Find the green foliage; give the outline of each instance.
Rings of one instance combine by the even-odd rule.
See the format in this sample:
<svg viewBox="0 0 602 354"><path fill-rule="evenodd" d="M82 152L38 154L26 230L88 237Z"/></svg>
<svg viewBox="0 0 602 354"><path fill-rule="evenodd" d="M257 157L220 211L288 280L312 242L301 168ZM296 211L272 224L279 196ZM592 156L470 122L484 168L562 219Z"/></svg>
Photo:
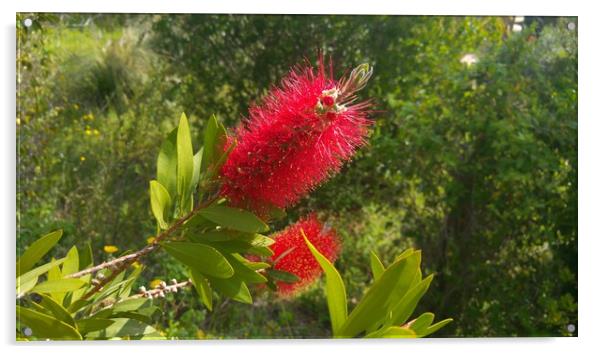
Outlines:
<svg viewBox="0 0 602 354"><path fill-rule="evenodd" d="M577 33L566 28L575 18L526 18L526 23L540 23L517 33L510 32L509 17L358 16L162 15L18 14L17 107L18 171L17 195L18 255L48 230L64 229L64 234L53 252L45 255L28 271L18 268L17 291L18 300L29 303L32 288L62 267L72 244L78 246L79 270L114 257L101 251L105 244L125 249L137 248L156 232L155 211L148 207L149 180L155 178L168 192L173 204L162 215L169 226L177 217L177 120L182 112L187 112L191 143L195 143L191 194L196 202L212 198L219 183L214 177L221 160L226 129L213 115L232 128L249 107L303 56L313 60L318 49L333 57L335 75L359 62L371 63L376 69L362 97L374 97L375 123L370 143L343 171L272 225L277 230L312 209L338 213L329 218L344 240L338 262L350 305L356 305L379 271L369 250L386 260L395 258L403 248L420 248L425 255L424 270L438 275L430 288L427 276L413 292L416 299L429 287L429 294L415 307L455 318L456 325L443 328L435 336L530 336L577 335L566 331L567 323L577 325ZM327 337L331 326L319 283L292 301L276 300L267 290L250 287L254 307L228 301L223 294L207 290L217 311L207 312L195 294L178 293L182 301L160 303L165 315L152 324L165 330L167 336L185 338ZM184 240L214 247L219 239L237 240L243 234L244 243L223 244L224 257L244 249L267 256L266 248L251 246L252 233L234 232L202 217L187 221ZM156 277L189 277L188 268L160 251L142 260L146 269L134 285L146 285ZM83 296L87 286L51 299ZM459 60L471 53L479 60L469 66ZM263 276L269 279L285 276L268 269ZM408 330L394 329L381 335L400 335ZM26 17L34 19L29 29L20 22ZM195 179L196 165L200 165L198 185ZM167 134L169 143L159 144Z"/></svg>
<svg viewBox="0 0 602 354"><path fill-rule="evenodd" d="M41 340L46 339L63 340L127 338L160 338L161 336L152 325L153 321L151 317L158 309L152 305L152 300L141 298L128 299L133 283L139 275L140 271L131 271L126 279L124 271L105 286L103 290L86 298L82 298L96 286L89 276L78 279L65 277L90 265L85 262L79 262L79 253L76 248L72 248L65 257L58 261L52 260L22 275L17 278L17 340ZM34 250L44 244L49 246L44 248L46 253L55 246L56 241L50 242L47 234L29 246L28 250ZM26 252L19 260L20 264L25 264L31 260L31 252ZM39 277L46 276L46 281L38 283ZM49 235L59 235L63 232L59 230Z"/></svg>
<svg viewBox="0 0 602 354"><path fill-rule="evenodd" d="M421 253L412 249L407 250L397 257L394 263L382 270L382 274L374 279L374 283L369 287L363 297L349 315L347 315L347 300L344 283L338 272L328 260L311 243L304 235L305 242L325 273L326 277L326 285L325 289L334 337L343 338L354 337L364 332L366 338L410 338L423 337L433 333L453 320L447 319L433 324L434 317L433 313L424 313L406 324L402 325L413 312L416 305L426 290L432 279L432 275L423 280L420 268ZM382 261L372 252L374 260L370 263L382 265ZM426 287L421 284L427 283Z"/></svg>

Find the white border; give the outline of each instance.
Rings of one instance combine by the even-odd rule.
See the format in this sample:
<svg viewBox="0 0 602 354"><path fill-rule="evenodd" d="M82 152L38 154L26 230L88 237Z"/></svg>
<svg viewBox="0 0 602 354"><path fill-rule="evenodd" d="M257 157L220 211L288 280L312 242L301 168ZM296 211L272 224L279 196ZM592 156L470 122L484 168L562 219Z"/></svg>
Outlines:
<svg viewBox="0 0 602 354"><path fill-rule="evenodd" d="M518 350L552 353L588 352L601 347L599 337L601 311L599 297L601 293L600 278L602 242L597 221L599 210L597 201L602 200L599 150L602 151L600 121L602 117L596 109L600 94L593 89L602 81L600 73L600 14L586 0L528 2L523 0L489 1L462 0L422 1L386 1L382 0L340 1L309 0L301 1L274 0L270 1L214 1L210 2L173 0L167 1L150 0L142 1L105 0L96 2L32 0L2 1L2 83L0 87L1 108L5 111L0 124L2 135L2 151L0 165L5 171L2 175L2 212L4 264L1 296L4 309L1 322L4 352L82 353L100 353L115 349L150 353L169 352L224 352L301 353L321 347L329 351L352 353L379 352L428 352L465 353L470 352L505 353ZM44 12L156 12L187 13L271 13L350 14L511 15L542 15L579 16L579 158L579 280L579 338L541 339L437 339L394 341L368 341L348 340L340 341L266 340L211 342L190 341L141 343L105 342L98 344L65 343L16 345L14 341L14 300L15 213L15 13L27 11Z"/></svg>

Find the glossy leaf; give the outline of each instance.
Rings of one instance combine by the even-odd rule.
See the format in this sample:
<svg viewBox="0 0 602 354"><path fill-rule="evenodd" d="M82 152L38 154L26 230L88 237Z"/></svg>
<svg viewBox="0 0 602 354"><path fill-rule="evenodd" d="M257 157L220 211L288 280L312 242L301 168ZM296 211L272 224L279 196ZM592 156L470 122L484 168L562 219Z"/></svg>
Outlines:
<svg viewBox="0 0 602 354"><path fill-rule="evenodd" d="M43 294L38 294L42 299L39 304L40 305L52 313L55 318L75 328L77 328L74 320L70 313L61 305L56 302L55 300L50 297Z"/></svg>
<svg viewBox="0 0 602 354"><path fill-rule="evenodd" d="M25 251L19 259L16 266L18 276L22 275L32 269L34 265L46 255L56 244L62 236L63 232L62 230L58 230L43 236L31 244Z"/></svg>
<svg viewBox="0 0 602 354"><path fill-rule="evenodd" d="M58 266L64 262L67 258L63 258L58 260L53 260L46 264L40 266L22 275L16 279L17 291L17 298L21 297L31 290L36 284L39 276L47 272L51 269Z"/></svg>
<svg viewBox="0 0 602 354"><path fill-rule="evenodd" d="M162 143L157 160L157 181L166 188L170 196L177 197L177 166L178 162L177 155L177 138L178 128L175 128L169 133L167 139Z"/></svg>
<svg viewBox="0 0 602 354"><path fill-rule="evenodd" d="M32 290L32 292L41 293L51 293L49 294L58 293L64 293L70 291L76 290L87 284L85 282L79 279L57 279L55 280L50 280L39 284L35 286Z"/></svg>
<svg viewBox="0 0 602 354"><path fill-rule="evenodd" d="M168 191L162 184L157 181L154 180L150 181L150 185L149 192L150 190L151 209L155 217L159 224L162 229L167 229L169 226L166 220L169 216L169 211L171 207L172 201Z"/></svg>
<svg viewBox="0 0 602 354"><path fill-rule="evenodd" d="M82 319L75 322L80 333L85 336L86 333L96 331L102 330L106 328L116 322L112 319L92 318L85 318L87 319Z"/></svg>
<svg viewBox="0 0 602 354"><path fill-rule="evenodd" d="M374 282L360 302L351 313L343 325L340 334L347 337L352 337L380 322L385 318L389 309L393 305L391 301L399 295L394 293L402 276L409 273L414 275L417 268L418 256L414 253L397 261L387 268L378 280Z"/></svg>
<svg viewBox="0 0 602 354"><path fill-rule="evenodd" d="M426 336L432 334L453 321L453 319L449 318L444 320L443 320L432 325L427 328L421 334L420 332L420 336Z"/></svg>
<svg viewBox="0 0 602 354"><path fill-rule="evenodd" d="M263 221L253 214L243 209L227 207L225 206L214 205L200 210L199 214L205 218L217 224L227 228L249 233L260 233L269 231L269 227Z"/></svg>
<svg viewBox="0 0 602 354"><path fill-rule="evenodd" d="M294 283L300 280L300 278L294 274L292 273L279 270L275 269L269 269L268 268L267 273L272 279L283 282L288 283Z"/></svg>
<svg viewBox="0 0 602 354"><path fill-rule="evenodd" d="M193 150L190 131L188 121L186 115L182 113L178 127L177 138L177 187L180 204L180 208L184 208L190 198L188 194L191 188L194 167L193 154Z"/></svg>
<svg viewBox="0 0 602 354"><path fill-rule="evenodd" d="M234 270L223 255L214 248L203 244L188 242L170 242L161 244L169 254L184 264L201 273L219 278L229 278L234 274Z"/></svg>
<svg viewBox="0 0 602 354"><path fill-rule="evenodd" d="M62 266L61 272L63 277L73 273L76 273L79 269L79 254L77 249L74 245L69 251L66 256L66 259Z"/></svg>
<svg viewBox="0 0 602 354"><path fill-rule="evenodd" d="M205 305L209 311L212 311L212 291L208 280L200 273L190 268L190 273L191 279L196 290L202 301Z"/></svg>
<svg viewBox="0 0 602 354"><path fill-rule="evenodd" d="M248 288L242 279L236 276L234 276L229 279L223 279L211 277L208 277L210 283L213 288L220 293L226 296L231 298L236 301L244 303L251 304L252 302L252 298Z"/></svg>
<svg viewBox="0 0 602 354"><path fill-rule="evenodd" d="M419 301L428 289L433 278L433 275L431 274L407 292L401 300L393 307L392 311L392 315L391 324L401 324L405 323L412 314L417 305Z"/></svg>
<svg viewBox="0 0 602 354"><path fill-rule="evenodd" d="M154 328L142 322L133 319L125 318L116 318L112 324L105 328L100 330L91 332L86 335L86 338L93 339L105 339L117 337L127 337L140 336L154 334L157 332Z"/></svg>
<svg viewBox="0 0 602 354"><path fill-rule="evenodd" d="M338 272L326 257L321 254L310 242L302 231L303 235L306 244L324 272L326 277L326 288L325 288L329 312L334 337L339 337L341 329L347 318L347 303L345 286L341 277Z"/></svg>
<svg viewBox="0 0 602 354"><path fill-rule="evenodd" d="M237 277L238 277L248 284L264 283L267 282L267 278L247 266L247 263L249 263L236 258L230 255L225 256L229 262L232 266Z"/></svg>
<svg viewBox="0 0 602 354"><path fill-rule="evenodd" d="M19 321L24 325L30 328L34 337L41 339L72 340L81 340L82 338L79 332L73 327L68 324L57 319L49 315L35 311L31 309L22 307L17 305L16 311Z"/></svg>
<svg viewBox="0 0 602 354"><path fill-rule="evenodd" d="M370 253L370 260L371 270L375 281L376 280L382 275L382 274L385 270L384 266L376 254L372 251Z"/></svg>
<svg viewBox="0 0 602 354"><path fill-rule="evenodd" d="M435 316L433 313L427 312L422 314L417 318L411 322L409 328L418 334L425 331L433 322Z"/></svg>

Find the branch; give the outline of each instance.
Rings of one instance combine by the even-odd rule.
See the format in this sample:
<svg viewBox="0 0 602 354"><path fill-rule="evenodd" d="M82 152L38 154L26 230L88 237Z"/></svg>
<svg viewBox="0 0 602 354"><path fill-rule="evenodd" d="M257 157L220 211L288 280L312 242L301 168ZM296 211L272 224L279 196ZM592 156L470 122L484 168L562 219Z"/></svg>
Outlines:
<svg viewBox="0 0 602 354"><path fill-rule="evenodd" d="M95 287L81 297L84 301L96 293L138 259L154 251L159 247L159 243L178 229L183 224L197 213L201 209L206 207L215 201L219 197L216 195L203 203L199 203L194 209L183 217L179 219L166 230L155 236L153 242L135 253L130 254L117 258L69 275L64 278L78 278L85 275L95 273L103 269L109 268L113 270L110 275L93 283Z"/></svg>
<svg viewBox="0 0 602 354"><path fill-rule="evenodd" d="M140 297L152 298L165 297L166 293L174 292L178 292L178 288L184 288L192 285L192 281L188 280L178 283L176 279L171 280L172 285L168 285L163 281L157 286L153 290L148 290L143 286L139 288L139 293L130 297L130 298L142 298Z"/></svg>

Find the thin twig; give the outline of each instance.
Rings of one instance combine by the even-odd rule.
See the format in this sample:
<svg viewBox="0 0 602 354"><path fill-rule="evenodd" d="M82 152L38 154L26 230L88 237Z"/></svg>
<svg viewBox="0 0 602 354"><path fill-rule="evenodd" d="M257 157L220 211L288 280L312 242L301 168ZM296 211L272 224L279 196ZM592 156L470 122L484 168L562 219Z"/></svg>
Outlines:
<svg viewBox="0 0 602 354"><path fill-rule="evenodd" d="M159 246L159 242L174 232L184 223L191 218L201 209L206 207L215 201L219 197L215 196L203 203L200 203L190 212L183 217L179 219L166 230L155 236L153 242L135 253L129 254L87 269L66 276L66 278L77 278L89 274L95 273L100 270L108 268L112 269L111 275L102 279L99 279L91 290L84 294L81 299L86 300L99 291L107 284L113 280L116 276L122 272L133 263L140 258L156 250Z"/></svg>
<svg viewBox="0 0 602 354"><path fill-rule="evenodd" d="M174 279L171 280L172 285L168 285L164 282L162 282L152 290L147 290L143 287L140 288L138 294L131 296L127 299L139 298L144 297L149 298L153 298L164 297L166 293L178 292L178 289L187 287L192 285L192 281L189 279L185 281L178 282Z"/></svg>

